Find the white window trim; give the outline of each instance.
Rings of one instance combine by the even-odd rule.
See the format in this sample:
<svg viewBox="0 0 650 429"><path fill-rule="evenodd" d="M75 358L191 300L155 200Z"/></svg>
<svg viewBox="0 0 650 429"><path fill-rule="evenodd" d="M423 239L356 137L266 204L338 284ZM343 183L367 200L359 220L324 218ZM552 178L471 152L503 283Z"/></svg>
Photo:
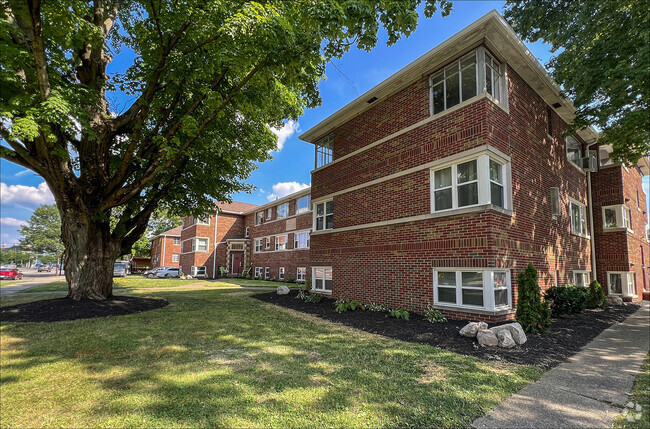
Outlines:
<svg viewBox="0 0 650 429"><path fill-rule="evenodd" d="M198 217L194 217L194 225L204 225L209 226L210 224L211 216L209 215L207 215L207 222L206 222L202 220Z"/></svg>
<svg viewBox="0 0 650 429"><path fill-rule="evenodd" d="M288 239L288 234L280 234L274 236L274 247L275 251L284 251L289 250L288 247L289 240ZM284 245L284 249L280 249L279 246L280 244L278 238L282 238L280 237L285 237Z"/></svg>
<svg viewBox="0 0 650 429"><path fill-rule="evenodd" d="M254 277L256 277L261 278L263 275L263 267L255 267L255 269L254 273L255 273Z"/></svg>
<svg viewBox="0 0 650 429"><path fill-rule="evenodd" d="M435 306L452 308L471 309L490 311L499 311L512 309L512 294L511 273L509 269L486 268L433 268L433 281L434 303ZM483 278L483 306L465 305L462 304L462 272L482 272ZM456 272L456 284L454 287L456 290L456 304L445 302L439 302L438 297L438 281L437 272ZM503 306L495 306L494 301L494 272L505 272L507 289L508 294L507 305ZM442 286L446 288L452 286Z"/></svg>
<svg viewBox="0 0 650 429"><path fill-rule="evenodd" d="M270 220L272 217L272 207L270 207L266 209L266 220Z"/></svg>
<svg viewBox="0 0 650 429"><path fill-rule="evenodd" d="M179 237L174 237L173 240L173 245L180 245L181 243L181 238Z"/></svg>
<svg viewBox="0 0 650 429"><path fill-rule="evenodd" d="M631 209L624 204L614 205L602 206L601 210L603 222L603 232L614 231L627 231L631 233L635 232L631 229ZM605 212L606 209L611 209L615 211L616 215L616 226L612 227L607 226ZM630 225L625 227L625 213L626 209L629 214Z"/></svg>
<svg viewBox="0 0 650 429"><path fill-rule="evenodd" d="M580 146L580 155L579 159L580 159L585 156L584 155L583 151L582 144L578 139L572 136L566 136L565 139L565 156L568 163L577 169L583 174L586 174L584 170L577 164L572 160L570 158L568 152L568 139L571 138L575 140Z"/></svg>
<svg viewBox="0 0 650 429"><path fill-rule="evenodd" d="M250 235L250 231L249 227L245 227L245 236L247 239Z"/></svg>
<svg viewBox="0 0 650 429"><path fill-rule="evenodd" d="M172 262L179 262L180 258L180 254L174 254L176 253L172 254Z"/></svg>
<svg viewBox="0 0 650 429"><path fill-rule="evenodd" d="M205 253L209 252L209 238L207 237L197 237L192 239L192 252L201 253ZM206 250L198 250L198 241L200 240L205 240L206 244Z"/></svg>
<svg viewBox="0 0 650 429"><path fill-rule="evenodd" d="M333 274L333 270L331 266L313 266L312 269L312 281L311 290L322 294L327 294L329 295L333 292L323 289L317 289L316 286L316 281L317 279L315 273L317 269L321 269L324 270L324 276L325 274L325 270L330 270L332 274L332 290L334 284L333 279L334 281Z"/></svg>
<svg viewBox="0 0 650 429"><path fill-rule="evenodd" d="M588 287L591 282L591 271L589 270L573 270L573 274L572 277L573 281L572 285L577 285L576 276L576 274L585 274L586 276L586 280L584 286Z"/></svg>
<svg viewBox="0 0 650 429"><path fill-rule="evenodd" d="M253 253L259 253L263 252L263 246L264 248L263 241L265 239L259 238L261 239L256 239L254 240ZM259 250L258 247L258 243L259 245Z"/></svg>
<svg viewBox="0 0 650 429"><path fill-rule="evenodd" d="M306 272L306 267L297 267L296 276L296 281L298 282L302 282L306 281L306 276L307 270ZM300 274L300 273L302 269L303 273L302 278Z"/></svg>
<svg viewBox="0 0 650 429"><path fill-rule="evenodd" d="M309 249L310 247L310 230L303 230L301 231L296 231L292 234L294 234L294 245L293 249L299 250L300 249ZM307 246L305 247L298 247L297 244L298 243L297 236L302 233L306 233L307 235Z"/></svg>
<svg viewBox="0 0 650 429"><path fill-rule="evenodd" d="M255 213L255 225L257 226L263 224L265 220L265 215L264 210L256 212ZM258 218L258 215L261 213L262 216Z"/></svg>
<svg viewBox="0 0 650 429"><path fill-rule="evenodd" d="M276 206L276 219L283 219L288 217L289 215L289 203L287 202ZM280 207L286 207L286 213L285 215L281 215L280 212Z"/></svg>
<svg viewBox="0 0 650 429"><path fill-rule="evenodd" d="M206 266L191 266L191 275L194 277L203 277L207 276L207 273ZM203 274L198 274L199 269L203 269Z"/></svg>
<svg viewBox="0 0 650 429"><path fill-rule="evenodd" d="M639 296L636 293L636 282L635 275L634 271L606 271L607 279L607 288L608 294L612 295L621 296L625 298L635 298ZM621 275L622 285L622 293L620 294L611 292L610 274L617 274ZM633 286L631 291L630 289L630 278Z"/></svg>
<svg viewBox="0 0 650 429"><path fill-rule="evenodd" d="M327 228L327 224L326 219L328 215L326 211L328 202L333 202L333 198L329 198L331 199L323 200L313 203L312 209L313 207L312 224L312 231L323 231L335 229L333 228ZM323 204L324 208L322 217L317 215L317 205ZM323 217L323 229L317 230L317 218ZM331 215L333 216L333 211Z"/></svg>
<svg viewBox="0 0 650 429"><path fill-rule="evenodd" d="M271 246L271 237L264 237L265 243L264 249L269 250L270 250Z"/></svg>
<svg viewBox="0 0 650 429"><path fill-rule="evenodd" d="M489 163L490 159L502 165L503 185L502 183L504 194L503 199L504 207L493 205L497 209L512 210L512 183L511 164L509 159L505 159L490 151L486 151L480 154L467 155L462 153L444 163L436 166L430 169L430 213L451 213L469 208L491 204L490 186ZM457 165L476 160L477 164L478 204L476 204L458 207L458 200ZM435 209L435 172L445 169L451 167L452 185L451 183L452 195L452 207L448 209L440 210ZM473 182L463 182L460 186Z"/></svg>
<svg viewBox="0 0 650 429"><path fill-rule="evenodd" d="M588 216L587 206L583 203L579 201L569 197L569 211L568 209L569 215L570 233L573 235L578 236L589 239L590 237L589 233ZM573 231L573 225L572 212L571 205L574 204L582 208L581 213L581 218L584 214L584 221L585 229L585 233L577 232Z"/></svg>
<svg viewBox="0 0 650 429"><path fill-rule="evenodd" d="M264 279L269 279L270 277L270 269L269 267L265 267L264 270Z"/></svg>
<svg viewBox="0 0 650 429"><path fill-rule="evenodd" d="M305 195L307 196L300 197L295 200L295 208L296 206L295 215L297 215L309 212L311 209L311 202L310 195ZM301 208L299 208L299 201L304 199L307 199L307 207Z"/></svg>
<svg viewBox="0 0 650 429"><path fill-rule="evenodd" d="M279 267L278 272L278 279L280 280L284 280L285 276L285 268L283 267Z"/></svg>

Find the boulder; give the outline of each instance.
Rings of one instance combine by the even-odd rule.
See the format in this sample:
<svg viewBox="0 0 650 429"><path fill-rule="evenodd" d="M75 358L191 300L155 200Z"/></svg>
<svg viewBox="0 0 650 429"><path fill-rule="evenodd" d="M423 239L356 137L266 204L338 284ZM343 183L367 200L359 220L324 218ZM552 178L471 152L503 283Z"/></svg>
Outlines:
<svg viewBox="0 0 650 429"><path fill-rule="evenodd" d="M499 347L507 348L511 348L516 346L516 344L512 336L510 331L506 329L503 329L498 332L497 336L498 342Z"/></svg>
<svg viewBox="0 0 650 429"><path fill-rule="evenodd" d="M622 305L623 303L623 301L621 297L612 295L607 295L606 298L606 303L609 305Z"/></svg>
<svg viewBox="0 0 650 429"><path fill-rule="evenodd" d="M499 343L499 341L495 334L491 330L487 329L482 329L477 332L476 337L480 345L485 346L497 346Z"/></svg>
<svg viewBox="0 0 650 429"><path fill-rule="evenodd" d="M506 330L510 332L511 336L517 345L524 344L527 340L526 334L521 326L518 322L513 322L515 323L510 323L498 326L492 327L491 329L498 337L498 333L503 330Z"/></svg>
<svg viewBox="0 0 650 429"><path fill-rule="evenodd" d="M462 328L459 333L462 336L473 338L477 335L478 331L482 329L487 329L488 325L484 322L470 322Z"/></svg>
<svg viewBox="0 0 650 429"><path fill-rule="evenodd" d="M280 295L284 295L289 294L290 290L287 286L279 286L276 290L277 294Z"/></svg>

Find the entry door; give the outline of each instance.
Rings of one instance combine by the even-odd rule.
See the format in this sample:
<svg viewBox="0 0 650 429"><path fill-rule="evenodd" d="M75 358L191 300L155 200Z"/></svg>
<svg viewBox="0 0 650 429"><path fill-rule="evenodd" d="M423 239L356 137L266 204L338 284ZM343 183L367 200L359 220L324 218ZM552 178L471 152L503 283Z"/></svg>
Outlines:
<svg viewBox="0 0 650 429"><path fill-rule="evenodd" d="M242 273L243 269L243 253L239 252L237 253L233 253L232 256L232 274L239 275Z"/></svg>

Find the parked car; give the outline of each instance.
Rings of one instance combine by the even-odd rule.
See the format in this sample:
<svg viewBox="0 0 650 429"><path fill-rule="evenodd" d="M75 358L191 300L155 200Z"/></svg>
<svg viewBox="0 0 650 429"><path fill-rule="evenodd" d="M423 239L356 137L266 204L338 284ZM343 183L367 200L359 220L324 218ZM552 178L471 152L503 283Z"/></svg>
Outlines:
<svg viewBox="0 0 650 429"><path fill-rule="evenodd" d="M4 267L0 268L0 279L20 280L23 276L22 272L19 271L15 268Z"/></svg>
<svg viewBox="0 0 650 429"><path fill-rule="evenodd" d="M147 278L152 278L156 277L157 273L162 270L169 268L173 268L171 267L157 267L143 272L142 275Z"/></svg>
<svg viewBox="0 0 650 429"><path fill-rule="evenodd" d="M114 266L113 277L125 277L130 274L130 268L128 262L115 262Z"/></svg>
<svg viewBox="0 0 650 429"><path fill-rule="evenodd" d="M40 272L50 272L51 270L51 269L50 265L43 264L39 266L38 267L37 271Z"/></svg>
<svg viewBox="0 0 650 429"><path fill-rule="evenodd" d="M156 273L156 276L160 278L180 277L180 269L177 267L165 267L165 268L161 270Z"/></svg>

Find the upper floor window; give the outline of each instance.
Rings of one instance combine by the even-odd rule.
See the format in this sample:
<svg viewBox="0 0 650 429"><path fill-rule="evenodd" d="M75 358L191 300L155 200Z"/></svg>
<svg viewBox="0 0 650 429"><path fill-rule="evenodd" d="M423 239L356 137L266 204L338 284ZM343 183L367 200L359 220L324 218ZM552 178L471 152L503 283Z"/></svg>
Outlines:
<svg viewBox="0 0 650 429"><path fill-rule="evenodd" d="M328 229L333 229L333 201L332 200L316 204L315 221L315 229L316 231Z"/></svg>
<svg viewBox="0 0 650 429"><path fill-rule="evenodd" d="M330 163L333 158L333 133L316 142L315 148L315 168L323 166Z"/></svg>
<svg viewBox="0 0 650 429"><path fill-rule="evenodd" d="M304 248L309 248L310 246L310 236L308 231L303 231L305 232L298 232L294 234L294 247L295 249Z"/></svg>
<svg viewBox="0 0 650 429"><path fill-rule="evenodd" d="M430 92L431 114L437 114L481 93L487 93L499 101L503 100L502 89L505 85L503 67L483 46L452 63L443 69L433 74L430 79Z"/></svg>
<svg viewBox="0 0 650 429"><path fill-rule="evenodd" d="M490 204L507 209L509 199L506 191L509 187L506 180L507 176L506 163L497 160L487 155L481 155L474 159L437 169L432 171L432 212L436 212L473 206L480 204Z"/></svg>
<svg viewBox="0 0 650 429"><path fill-rule="evenodd" d="M285 203L278 206L277 207L277 218L283 218L288 216L289 207L289 203Z"/></svg>
<svg viewBox="0 0 650 429"><path fill-rule="evenodd" d="M262 251L262 239L255 239L254 244L254 250L256 253Z"/></svg>
<svg viewBox="0 0 650 429"><path fill-rule="evenodd" d="M272 208L268 208L266 211L266 218L267 220L271 219L272 215Z"/></svg>
<svg viewBox="0 0 650 429"><path fill-rule="evenodd" d="M248 238L250 233L249 228L250 227L246 227L245 230L245 237Z"/></svg>
<svg viewBox="0 0 650 429"><path fill-rule="evenodd" d="M587 222L586 207L584 204L574 201L570 201L571 227L571 232L576 235L587 236Z"/></svg>
<svg viewBox="0 0 650 429"><path fill-rule="evenodd" d="M278 235L280 236L275 236L275 250L285 250L287 249L288 235Z"/></svg>
<svg viewBox="0 0 650 429"><path fill-rule="evenodd" d="M195 238L192 242L192 251L197 252L207 252L208 250L208 239L206 238Z"/></svg>
<svg viewBox="0 0 650 429"><path fill-rule="evenodd" d="M176 245L180 245L181 240L180 239L179 237L175 237L174 239L173 237L173 244Z"/></svg>
<svg viewBox="0 0 650 429"><path fill-rule="evenodd" d="M264 221L264 211L259 211L261 212L256 212L255 217L255 225L259 225L263 223Z"/></svg>
<svg viewBox="0 0 650 429"><path fill-rule="evenodd" d="M571 136L566 136L566 149L567 159L576 165L579 165L580 159L582 156L582 145L578 140Z"/></svg>
<svg viewBox="0 0 650 429"><path fill-rule="evenodd" d="M268 250L270 249L271 242L271 238L270 237L266 237L265 240L265 249Z"/></svg>
<svg viewBox="0 0 650 429"><path fill-rule="evenodd" d="M296 201L296 214L298 214L306 212L310 210L311 202L310 194L300 198Z"/></svg>
<svg viewBox="0 0 650 429"><path fill-rule="evenodd" d="M180 255L178 254L172 254L172 262L179 262L179 259Z"/></svg>
<svg viewBox="0 0 650 429"><path fill-rule="evenodd" d="M602 208L603 222L603 229L625 228L631 230L631 211L626 205L613 205L611 206L606 206Z"/></svg>

